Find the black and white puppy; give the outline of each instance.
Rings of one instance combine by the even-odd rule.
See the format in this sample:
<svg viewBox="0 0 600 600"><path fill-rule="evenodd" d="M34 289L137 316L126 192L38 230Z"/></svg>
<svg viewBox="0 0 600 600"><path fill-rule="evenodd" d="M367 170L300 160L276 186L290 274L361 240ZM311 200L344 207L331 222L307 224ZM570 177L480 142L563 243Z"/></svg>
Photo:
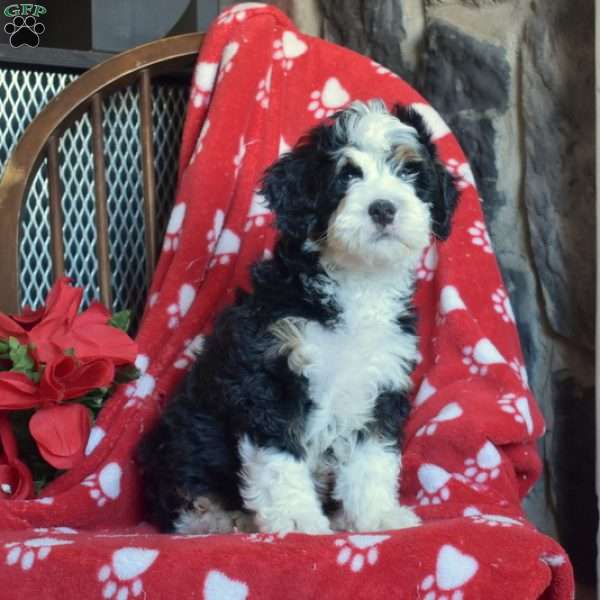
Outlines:
<svg viewBox="0 0 600 600"><path fill-rule="evenodd" d="M413 109L396 107L391 114L380 100L354 104L308 134L291 153L285 154L266 172L262 189L281 234L272 258L252 267L253 293L240 293L236 303L222 313L177 396L170 402L155 429L144 440L139 454L148 518L163 530L196 533L221 532L256 527L263 532L327 533L333 528L363 531L397 529L420 524L412 510L399 504L402 426L409 412L408 395L417 354L413 297L416 265L432 237L447 238L457 195L453 180L439 161L424 120ZM334 503L336 513L325 510Z"/></svg>

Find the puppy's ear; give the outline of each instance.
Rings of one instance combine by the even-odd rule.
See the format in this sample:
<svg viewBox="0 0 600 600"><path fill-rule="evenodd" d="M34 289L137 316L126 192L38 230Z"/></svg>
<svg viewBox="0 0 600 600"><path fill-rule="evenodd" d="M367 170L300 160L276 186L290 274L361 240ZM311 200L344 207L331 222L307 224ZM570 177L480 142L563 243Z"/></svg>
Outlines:
<svg viewBox="0 0 600 600"><path fill-rule="evenodd" d="M393 114L404 123L413 127L417 132L420 143L429 163L428 175L429 201L431 206L432 220L432 229L435 236L442 240L446 240L450 234L452 217L458 201L458 193L455 183L455 179L448 171L438 156L435 144L432 140L431 132L421 114L409 106L396 105L393 110Z"/></svg>
<svg viewBox="0 0 600 600"><path fill-rule="evenodd" d="M306 147L302 146L283 155L267 169L262 180L261 192L264 196L270 209L275 213L277 227L284 236L289 236L299 239L306 238L308 230L307 215L308 189L306 189L307 177L310 178L309 167L309 153Z"/></svg>

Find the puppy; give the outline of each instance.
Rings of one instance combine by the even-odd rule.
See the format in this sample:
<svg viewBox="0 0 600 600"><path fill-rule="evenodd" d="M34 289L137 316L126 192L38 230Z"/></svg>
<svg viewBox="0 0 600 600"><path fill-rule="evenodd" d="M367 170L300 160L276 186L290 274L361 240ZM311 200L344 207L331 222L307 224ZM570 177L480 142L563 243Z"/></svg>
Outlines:
<svg viewBox="0 0 600 600"><path fill-rule="evenodd" d="M419 519L410 508L399 505L400 444L403 425L409 413L410 374L416 363L417 343L413 297L416 264L433 237L446 239L458 195L453 180L439 161L424 120L412 109L397 107L390 114L382 101L357 102L316 128L265 172L262 192L274 213L280 234L272 259L255 264L252 270L253 293L239 293L237 301L220 315L194 366L153 431L144 440L139 453L148 518L166 532L205 533L257 529L264 532L321 534L339 528L355 531L389 530L419 525Z"/></svg>

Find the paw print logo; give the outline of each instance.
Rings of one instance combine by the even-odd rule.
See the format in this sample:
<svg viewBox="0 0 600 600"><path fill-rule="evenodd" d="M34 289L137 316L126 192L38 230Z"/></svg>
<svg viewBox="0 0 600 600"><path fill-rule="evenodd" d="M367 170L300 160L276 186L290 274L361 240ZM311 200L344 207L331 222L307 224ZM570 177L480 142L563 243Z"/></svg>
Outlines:
<svg viewBox="0 0 600 600"><path fill-rule="evenodd" d="M311 100L308 106L308 110L314 113L315 118L319 119L331 115L350 101L349 93L345 90L340 82L337 78L333 77L328 79L321 90L314 90L310 96Z"/></svg>
<svg viewBox="0 0 600 600"><path fill-rule="evenodd" d="M102 565L99 570L97 576L98 581L104 584L102 590L102 596L107 599L114 598L118 600L127 600L129 596L138 597L142 595L144 589L141 577L152 565L160 554L158 550L133 547L126 547L115 551L112 555L110 563Z"/></svg>
<svg viewBox="0 0 600 600"><path fill-rule="evenodd" d="M138 405L143 400L152 394L154 390L156 381L154 376L148 374L149 362L149 356L140 353L136 358L135 365L140 372L140 375L137 380L125 389L125 394L130 398L124 408L130 408Z"/></svg>
<svg viewBox="0 0 600 600"><path fill-rule="evenodd" d="M438 264L439 257L436 244L434 243L427 248L421 258L420 264L417 270L417 277L419 280L432 281Z"/></svg>
<svg viewBox="0 0 600 600"><path fill-rule="evenodd" d="M59 539L51 537L40 537L20 542L13 542L4 544L4 547L7 551L5 562L7 566L14 566L19 565L23 571L27 571L31 569L37 560L45 560L50 554L53 547L73 544L74 542L70 540Z"/></svg>
<svg viewBox="0 0 600 600"><path fill-rule="evenodd" d="M208 251L214 255L208 266L212 268L219 264L226 265L230 263L233 256L239 252L240 246L240 239L234 232L229 229L223 229L225 215L222 210L218 210L215 214L213 229L207 233L208 247Z"/></svg>
<svg viewBox="0 0 600 600"><path fill-rule="evenodd" d="M432 139L434 142L444 137L450 133L450 129L438 112L429 104L417 102L410 105L412 109L413 109L421 115L428 127L431 133Z"/></svg>
<svg viewBox="0 0 600 600"><path fill-rule="evenodd" d="M255 192L252 198L251 205L245 226L244 231L248 232L254 227L261 227L270 222L272 214L266 204L266 199L262 194Z"/></svg>
<svg viewBox="0 0 600 600"><path fill-rule="evenodd" d="M494 306L495 312L499 314L505 323L515 323L515 318L509 298L505 290L500 286L491 296Z"/></svg>
<svg viewBox="0 0 600 600"><path fill-rule="evenodd" d="M457 419L463 414L463 410L458 403L452 402L444 407L439 413L426 424L421 427L416 433L416 437L426 436L430 436L434 434L441 423Z"/></svg>
<svg viewBox="0 0 600 600"><path fill-rule="evenodd" d="M463 516L470 518L475 523L485 525L491 527L502 527L504 528L516 526L523 526L523 522L503 515L485 514L481 513L476 507L467 507L463 512Z"/></svg>
<svg viewBox="0 0 600 600"><path fill-rule="evenodd" d="M496 479L500 473L501 457L494 444L488 441L483 445L474 458L469 458L464 461L465 467L464 476L478 483L485 483L489 480Z"/></svg>
<svg viewBox="0 0 600 600"><path fill-rule="evenodd" d="M518 423L526 426L528 434L532 434L534 426L529 406L528 399L524 396L517 397L516 394L511 393L509 394L505 394L498 402L501 410L506 413L513 416L514 420Z"/></svg>
<svg viewBox="0 0 600 600"><path fill-rule="evenodd" d="M291 70L295 59L307 52L308 48L307 44L302 40L292 31L285 31L283 34L281 39L274 41L273 46L274 50L273 55L274 60L281 61L282 66L285 71Z"/></svg>
<svg viewBox="0 0 600 600"><path fill-rule="evenodd" d="M172 210L166 231L163 246L163 251L175 251L179 248L180 240L180 235L186 212L186 204L182 202L174 206Z"/></svg>
<svg viewBox="0 0 600 600"><path fill-rule="evenodd" d="M337 539L334 543L339 549L337 557L337 564L341 566L348 565L351 571L358 572L362 570L367 562L370 566L375 565L379 557L379 545L391 537L388 535L350 535L345 539Z"/></svg>
<svg viewBox="0 0 600 600"><path fill-rule="evenodd" d="M510 363L510 367L520 380L522 385L524 389L529 389L528 378L526 367L515 357Z"/></svg>
<svg viewBox="0 0 600 600"><path fill-rule="evenodd" d="M470 186L475 186L474 176L470 165L466 162L461 163L455 159L450 159L447 164L447 168L451 175L455 177L457 190L463 190Z"/></svg>
<svg viewBox="0 0 600 600"><path fill-rule="evenodd" d="M420 406L425 403L428 399L436 393L437 389L431 384L427 378L424 378L414 399L415 406Z"/></svg>
<svg viewBox="0 0 600 600"><path fill-rule="evenodd" d="M462 348L463 356L462 363L469 367L469 372L473 375L485 376L488 372L489 366L496 364L502 364L507 362L499 352L492 342L486 338L482 338L473 346L467 346Z"/></svg>
<svg viewBox="0 0 600 600"><path fill-rule="evenodd" d="M81 485L90 488L89 494L99 507L103 506L110 500L115 500L120 496L121 488L122 469L117 462L111 462L104 466L99 473L94 473L85 478Z"/></svg>
<svg viewBox="0 0 600 600"><path fill-rule="evenodd" d="M491 241L485 225L482 221L478 220L474 222L473 226L468 229L468 233L471 235L473 244L482 248L485 253L492 254L493 252Z"/></svg>
<svg viewBox="0 0 600 600"><path fill-rule="evenodd" d="M196 290L191 284L184 284L179 288L178 301L167 306L168 321L167 325L169 329L173 329L179 326L183 318L187 314L195 299L196 295Z"/></svg>
<svg viewBox="0 0 600 600"><path fill-rule="evenodd" d="M12 48L16 48L21 46L38 47L40 40L39 36L43 34L45 30L45 26L40 22L32 14L25 17L18 15L13 18L11 22L4 25L4 30L9 36L9 42Z"/></svg>
<svg viewBox="0 0 600 600"><path fill-rule="evenodd" d="M272 67L269 68L265 76L259 83L258 90L256 95L256 99L260 106L265 109L269 107L269 96L271 87L271 83Z"/></svg>
<svg viewBox="0 0 600 600"><path fill-rule="evenodd" d="M207 104L214 87L217 75L218 67L218 63L208 62L200 62L195 70L193 80L193 88L191 94L191 102L195 108L199 108Z"/></svg>
<svg viewBox="0 0 600 600"><path fill-rule="evenodd" d="M222 53L221 64L218 77L218 81L221 81L226 73L230 72L233 67L234 62L234 58L239 50L240 46L239 42L232 41L227 44L224 48Z"/></svg>
<svg viewBox="0 0 600 600"><path fill-rule="evenodd" d="M189 368L195 359L202 350L204 343L204 336L198 335L192 339L185 340L183 352L175 362L174 367L181 370Z"/></svg>
<svg viewBox="0 0 600 600"><path fill-rule="evenodd" d="M238 4L228 10L223 12L218 18L217 22L219 25L230 24L235 21L240 22L246 19L248 11L252 9L264 7L267 6L263 3L247 2Z"/></svg>
<svg viewBox="0 0 600 600"><path fill-rule="evenodd" d="M198 155L202 152L204 145L205 138L208 132L210 127L210 123L209 119L206 119L202 127L195 146L194 150L190 159L190 164L195 161Z"/></svg>
<svg viewBox="0 0 600 600"><path fill-rule="evenodd" d="M281 156L291 151L292 147L288 144L283 136L280 136L280 139L278 152L278 156Z"/></svg>
<svg viewBox="0 0 600 600"><path fill-rule="evenodd" d="M477 560L471 556L463 553L452 545L443 545L437 556L435 573L424 578L420 585L419 590L423 593L422 600L464 600L464 586L476 575L479 566Z"/></svg>
<svg viewBox="0 0 600 600"><path fill-rule="evenodd" d="M425 463L419 468L417 474L421 487L416 497L421 506L438 505L445 501L449 500L451 494L447 485L452 476L444 469L436 465Z"/></svg>

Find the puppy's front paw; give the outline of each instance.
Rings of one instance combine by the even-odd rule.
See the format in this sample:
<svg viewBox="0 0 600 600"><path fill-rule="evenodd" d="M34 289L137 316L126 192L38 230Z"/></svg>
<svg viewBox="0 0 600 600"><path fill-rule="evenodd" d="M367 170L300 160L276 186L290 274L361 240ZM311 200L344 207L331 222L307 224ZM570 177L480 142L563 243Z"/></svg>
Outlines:
<svg viewBox="0 0 600 600"><path fill-rule="evenodd" d="M421 520L411 508L405 506L397 505L387 511L374 514L367 514L358 516L354 521L355 530L361 532L395 530L419 526L421 524Z"/></svg>
<svg viewBox="0 0 600 600"><path fill-rule="evenodd" d="M257 521L259 529L262 533L275 533L283 535L294 532L314 535L327 534L332 533L328 520L323 514L305 513L300 513L296 514L285 514L267 517L261 515L257 516Z"/></svg>

